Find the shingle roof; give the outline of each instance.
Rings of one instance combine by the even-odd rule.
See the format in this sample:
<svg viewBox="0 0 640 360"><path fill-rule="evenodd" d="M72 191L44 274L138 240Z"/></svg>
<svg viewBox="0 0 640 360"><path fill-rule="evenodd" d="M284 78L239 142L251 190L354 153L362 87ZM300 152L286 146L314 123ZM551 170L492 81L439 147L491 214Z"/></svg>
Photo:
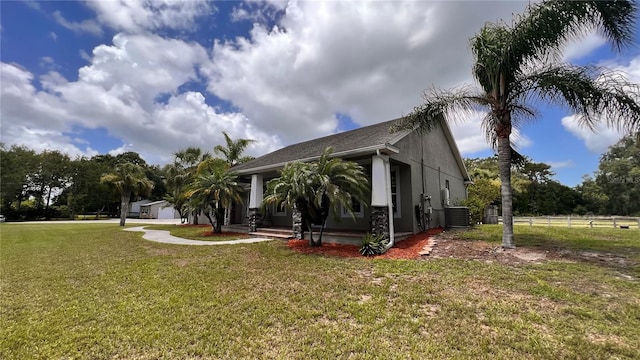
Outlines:
<svg viewBox="0 0 640 360"><path fill-rule="evenodd" d="M326 147L333 147L334 154L347 151L352 151L377 145L385 145L398 138L399 133L390 133L389 128L397 120L392 120L373 125L320 138L299 143L288 146L245 163L235 166L232 170L237 172L244 173L251 169L269 167L267 166L282 164L296 160L313 158L319 156Z"/></svg>

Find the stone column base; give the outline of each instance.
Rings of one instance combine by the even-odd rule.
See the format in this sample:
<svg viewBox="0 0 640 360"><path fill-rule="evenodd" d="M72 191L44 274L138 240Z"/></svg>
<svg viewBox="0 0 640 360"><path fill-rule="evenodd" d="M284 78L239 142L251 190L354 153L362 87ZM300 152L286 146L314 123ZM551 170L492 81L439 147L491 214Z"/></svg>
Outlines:
<svg viewBox="0 0 640 360"><path fill-rule="evenodd" d="M294 206L292 213L292 227L293 237L296 239L304 239L303 225L302 220L302 213Z"/></svg>
<svg viewBox="0 0 640 360"><path fill-rule="evenodd" d="M259 218L259 208L250 208L249 211L248 215L249 221L249 231L252 232L256 232Z"/></svg>
<svg viewBox="0 0 640 360"><path fill-rule="evenodd" d="M371 234L377 236L382 236L387 242L390 241L389 226L389 215L388 206L371 206Z"/></svg>

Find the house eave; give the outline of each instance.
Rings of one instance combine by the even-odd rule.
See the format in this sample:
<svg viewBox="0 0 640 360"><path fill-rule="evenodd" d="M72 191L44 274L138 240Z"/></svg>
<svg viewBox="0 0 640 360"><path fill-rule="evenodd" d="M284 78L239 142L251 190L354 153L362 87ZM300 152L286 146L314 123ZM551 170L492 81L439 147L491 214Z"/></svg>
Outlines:
<svg viewBox="0 0 640 360"><path fill-rule="evenodd" d="M378 144L365 147L337 152L331 154L331 157L352 157L360 155L374 154L378 151L384 154L390 155L399 153L399 149L391 144L387 143L385 144ZM283 168L288 162L284 162L262 166L235 171L239 175L244 175L260 173L277 170ZM313 161L319 159L320 155L312 157L294 160L296 161L305 162Z"/></svg>

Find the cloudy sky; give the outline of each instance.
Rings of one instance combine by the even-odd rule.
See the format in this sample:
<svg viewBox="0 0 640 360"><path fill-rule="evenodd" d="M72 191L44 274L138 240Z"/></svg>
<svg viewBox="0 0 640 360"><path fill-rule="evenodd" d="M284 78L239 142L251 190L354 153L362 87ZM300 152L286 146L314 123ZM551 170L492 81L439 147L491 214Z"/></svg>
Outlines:
<svg viewBox="0 0 640 360"><path fill-rule="evenodd" d="M448 88L471 82L471 56L467 41L485 22L511 21L512 14L522 12L528 2L502 1L410 1L327 1L230 1L107 0L79 2L61 1L2 1L1 6L0 53L0 141L6 144L21 144L37 150L56 149L74 156L135 151L151 164L163 164L171 161L173 152L191 145L208 150L224 142L221 132L226 131L232 137L257 139L247 153L258 156L292 143L397 118L420 104L422 91L431 87ZM578 127L571 113L559 108L542 108L540 119L523 127L516 141L521 152L539 162L552 164L559 180L571 187L596 169L600 154L620 138L621 133L603 128L596 135ZM637 47L615 54L596 32L567 45L564 60L580 64L596 63L623 71L633 82L640 82L640 51ZM467 158L492 155L479 129L480 115L452 127L460 149Z"/></svg>

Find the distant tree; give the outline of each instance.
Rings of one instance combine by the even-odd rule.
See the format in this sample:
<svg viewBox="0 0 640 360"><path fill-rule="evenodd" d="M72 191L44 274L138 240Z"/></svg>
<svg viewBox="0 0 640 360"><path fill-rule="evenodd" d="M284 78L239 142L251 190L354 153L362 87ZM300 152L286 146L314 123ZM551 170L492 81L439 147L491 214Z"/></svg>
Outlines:
<svg viewBox="0 0 640 360"><path fill-rule="evenodd" d="M486 24L471 40L471 49L474 56L473 75L481 89L464 88L453 91L433 90L424 94L425 102L400 121L396 128L419 128L427 132L461 111L485 111L483 126L488 139L498 152L501 184L503 228L502 247L514 248L511 170L513 149L510 138L513 128L521 125L536 113L532 105L540 101L566 106L579 116L580 124L591 129L604 118L608 125L633 131L640 131L640 106L637 95L640 91L638 84L629 83L617 75L603 69L592 66L578 66L559 62L567 40L596 28L617 47L634 44L636 5L634 1L571 1L549 0L531 4L523 15L514 16L512 26L504 22Z"/></svg>
<svg viewBox="0 0 640 360"><path fill-rule="evenodd" d="M146 195L150 193L153 187L153 183L145 175L143 167L129 162L125 162L117 165L114 170L114 172L103 175L100 180L101 183L106 184L115 190L119 194L121 199L120 204L120 226L124 226L125 223L130 201L132 195Z"/></svg>
<svg viewBox="0 0 640 360"><path fill-rule="evenodd" d="M114 159L113 158L114 164L131 163L140 166L144 168L148 166L148 165L145 160L141 158L139 154L136 152L128 151L130 152L126 152L116 155Z"/></svg>
<svg viewBox="0 0 640 360"><path fill-rule="evenodd" d="M36 156L38 160L37 171L34 175L34 189L33 193L36 198L37 208L41 208L43 201L47 210L50 204L51 195L54 190L61 191L68 186L68 182L71 176L71 161L69 156L58 151L44 151Z"/></svg>
<svg viewBox="0 0 640 360"><path fill-rule="evenodd" d="M145 166L145 174L147 178L153 182L153 189L149 195L149 199L155 201L163 199L167 193L167 188L166 184L164 171L159 166L155 165Z"/></svg>
<svg viewBox="0 0 640 360"><path fill-rule="evenodd" d="M485 209L490 205L498 204L500 199L500 184L498 179L484 178L474 179L472 184L468 187L468 198L461 203L470 209L471 216L474 223L481 222L483 219Z"/></svg>
<svg viewBox="0 0 640 360"><path fill-rule="evenodd" d="M603 215L607 213L607 207L609 202L609 198L604 192L602 187L597 183L595 179L586 175L582 179L582 183L577 186L576 190L580 193L585 214L592 214Z"/></svg>
<svg viewBox="0 0 640 360"><path fill-rule="evenodd" d="M229 165L229 167L252 160L254 158L250 156L242 156L242 154L247 147L247 146L256 141L249 139L242 139L232 140L230 136L226 132L221 132L225 136L226 146L218 145L214 147L214 152L217 154L222 154Z"/></svg>
<svg viewBox="0 0 640 360"><path fill-rule="evenodd" d="M640 215L640 132L638 136L629 135L623 138L617 143L610 147L608 151L602 155L596 175L596 182L608 200L604 211L611 215L620 215L624 216L635 215Z"/></svg>
<svg viewBox="0 0 640 360"><path fill-rule="evenodd" d="M0 196L2 209L2 213L13 218L19 216L22 202L28 198L29 192L32 186L31 182L37 172L38 159L36 152L23 146L12 145L8 149L4 144L0 144Z"/></svg>

